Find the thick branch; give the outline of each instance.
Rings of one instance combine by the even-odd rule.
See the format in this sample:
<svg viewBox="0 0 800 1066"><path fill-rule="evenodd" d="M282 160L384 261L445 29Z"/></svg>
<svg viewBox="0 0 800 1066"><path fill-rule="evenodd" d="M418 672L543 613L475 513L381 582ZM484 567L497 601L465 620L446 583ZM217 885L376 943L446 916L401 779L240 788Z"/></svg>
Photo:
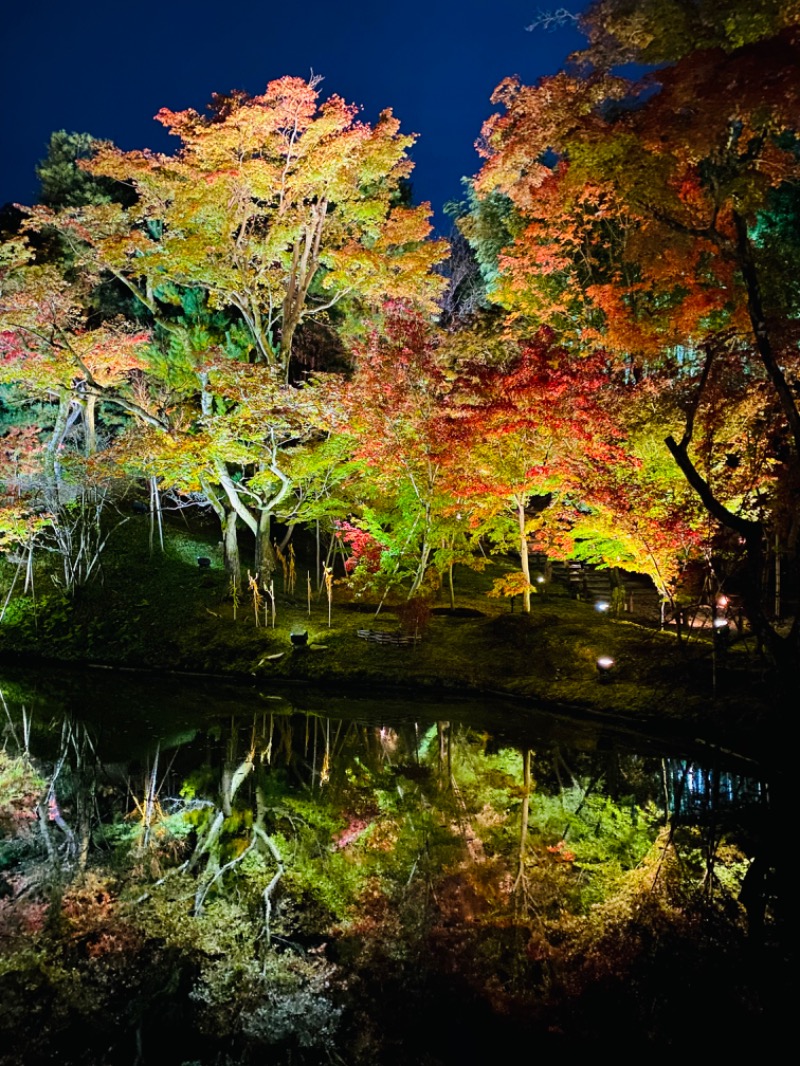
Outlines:
<svg viewBox="0 0 800 1066"><path fill-rule="evenodd" d="M255 536L258 530L258 523L242 501L234 483L223 462L219 461L215 465L219 482L225 493L233 509Z"/></svg>
<svg viewBox="0 0 800 1066"><path fill-rule="evenodd" d="M116 405L123 410L155 428L167 433L171 431L170 423L166 420L154 415L138 404L121 397L111 390L90 381L90 390L86 394Z"/></svg>
<svg viewBox="0 0 800 1066"><path fill-rule="evenodd" d="M747 293L748 309L758 352L762 362L775 388L794 439L796 451L800 455L800 411L773 349L762 303L757 270L753 257L745 219L738 213L734 213L734 218L737 236L737 248L740 267Z"/></svg>
<svg viewBox="0 0 800 1066"><path fill-rule="evenodd" d="M745 519L726 508L715 496L710 486L695 467L686 450L686 433L683 440L679 445L671 435L664 440L676 463L690 485L698 495L707 511L717 520L749 541L754 537L761 538L762 530L761 523Z"/></svg>
<svg viewBox="0 0 800 1066"><path fill-rule="evenodd" d="M697 410L708 380L713 359L713 351L710 345L706 347L706 357L699 384L686 416L686 425L679 447L685 454L687 448L692 439L695 418Z"/></svg>

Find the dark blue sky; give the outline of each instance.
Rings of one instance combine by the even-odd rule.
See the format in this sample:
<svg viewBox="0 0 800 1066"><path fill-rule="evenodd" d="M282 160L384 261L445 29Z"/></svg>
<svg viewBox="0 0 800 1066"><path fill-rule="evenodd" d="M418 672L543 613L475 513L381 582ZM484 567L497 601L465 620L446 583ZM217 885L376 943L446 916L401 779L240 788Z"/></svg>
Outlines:
<svg viewBox="0 0 800 1066"><path fill-rule="evenodd" d="M485 118L493 111L489 95L504 76L518 74L525 83L557 70L583 39L572 29L525 31L540 9L535 0L406 0L402 3L344 4L328 2L171 0L122 4L109 0L46 0L42 3L16 1L1 22L4 44L0 66L2 166L0 170L0 202L32 203L38 194L34 166L45 152L50 132L59 129L87 132L127 149L147 147L167 152L177 145L152 118L159 108L203 110L213 93L239 89L259 94L269 80L285 75L322 75L322 97L334 94L362 107L362 118L372 122L383 108L392 108L404 131L420 135L412 152L414 199L431 201L440 229L450 228L440 209L447 200L460 197L460 177L474 174L481 164L473 146ZM587 0L561 0L550 6L579 11Z"/></svg>

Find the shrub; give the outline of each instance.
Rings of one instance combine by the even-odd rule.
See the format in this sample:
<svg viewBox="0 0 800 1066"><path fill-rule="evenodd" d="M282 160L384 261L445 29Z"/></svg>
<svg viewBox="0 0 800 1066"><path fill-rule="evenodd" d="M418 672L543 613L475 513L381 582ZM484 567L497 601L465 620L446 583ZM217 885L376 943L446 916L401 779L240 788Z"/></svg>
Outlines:
<svg viewBox="0 0 800 1066"><path fill-rule="evenodd" d="M415 596L397 607L397 611L402 631L409 635L422 635L427 628L431 618L431 604L425 597Z"/></svg>

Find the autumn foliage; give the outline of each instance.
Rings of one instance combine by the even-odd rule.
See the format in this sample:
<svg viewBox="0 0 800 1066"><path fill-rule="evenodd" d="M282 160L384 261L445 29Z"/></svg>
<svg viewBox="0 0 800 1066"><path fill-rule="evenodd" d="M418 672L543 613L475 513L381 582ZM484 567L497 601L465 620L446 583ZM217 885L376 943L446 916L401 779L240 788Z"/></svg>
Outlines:
<svg viewBox="0 0 800 1066"><path fill-rule="evenodd" d="M795 502L800 482L798 160L800 40L796 7L765 0L755 10L736 0L719 5L595 0L579 19L588 44L562 71L529 86L510 76L497 87L478 145L483 162L460 212L460 263L444 296L446 243L432 236L430 205L408 202L413 143L390 109L371 123L339 96L321 97L319 78L278 77L259 94L218 94L205 111L161 109L156 118L177 139L175 152L127 151L87 138L73 138L81 178L60 196L48 177L47 205L33 206L0 255L0 388L9 416L1 437L15 474L5 480L4 539L24 538L30 515L49 515L63 529L64 482L133 481L202 498L217 516L231 589L241 583L240 536L246 531L256 573L267 588L276 566L273 525L321 530L374 591L413 598L435 595L458 563L483 566L486 550L519 557L517 584L530 610L530 550L648 574L666 602L675 600L687 565L702 561L713 584L735 583L752 625L774 662L790 669L800 640L800 622L781 632L782 595L791 611L800 589ZM455 277L472 295L459 305Z"/></svg>

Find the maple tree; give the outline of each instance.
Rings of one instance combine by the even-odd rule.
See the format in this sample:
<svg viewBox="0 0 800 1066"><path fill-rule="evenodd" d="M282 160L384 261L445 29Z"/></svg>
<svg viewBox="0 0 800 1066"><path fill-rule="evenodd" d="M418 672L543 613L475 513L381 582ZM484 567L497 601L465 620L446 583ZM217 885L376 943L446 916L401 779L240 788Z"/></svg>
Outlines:
<svg viewBox="0 0 800 1066"><path fill-rule="evenodd" d="M256 537L255 567L266 581L274 565L269 522L276 513L296 511L295 453L324 439L329 418L319 405L335 402L335 390L321 390L291 375L295 335L306 318L323 319L336 329L379 310L388 293L431 313L444 282L431 269L446 253L446 242L430 240L429 206L407 207L400 192L412 165L406 154L414 137L400 134L398 121L386 110L373 126L358 119L357 109L335 96L320 103L317 79L282 78L269 84L262 96L216 96L207 114L162 110L157 118L182 141L175 156L123 151L95 142L81 167L101 181L129 185L135 194L116 202L75 203L54 211L42 206L29 210L28 231L55 231L70 245L71 269L89 289L109 277L134 299L132 313L150 332L145 368L132 382L128 366L118 381L106 380L87 363L79 383L89 404L98 396L113 400L150 429L170 438L152 451L166 463L145 463L152 478L173 470L183 483L201 487L221 521L231 581L239 583L237 527L240 522ZM64 404L74 403L77 387L73 371L76 343L64 363ZM70 283L62 277L51 282L70 300ZM28 269L27 292L32 293L35 281ZM83 331L90 300L83 298ZM130 435L120 438L118 448L133 442ZM11 321L17 337L25 323ZM142 450L135 444L129 468Z"/></svg>
<svg viewBox="0 0 800 1066"><path fill-rule="evenodd" d="M662 439L651 431L662 427L657 420L654 427L641 427L638 431L628 430L624 441L625 459L610 458L605 462L577 463L571 477L565 477L557 504L545 513L535 542L556 558L573 558L602 567L611 567L649 576L663 601L674 609L688 564L706 555L706 524L701 506L664 452Z"/></svg>
<svg viewBox="0 0 800 1066"><path fill-rule="evenodd" d="M523 611L530 611L532 590L529 551L534 543L560 558L572 552L578 536L596 552L595 562L617 562L622 551L618 540L610 559L607 545L600 550L598 532L586 520L589 514L613 522L620 509L620 487L625 479L635 479L640 463L619 425L619 409L607 360L601 352L577 361L554 342L553 335L543 330L534 341L500 346L499 362L480 358L464 359L458 366L446 404L440 416L440 433L450 444L448 479L452 492L462 500L475 534L488 537L498 548L515 547L521 564L517 590L523 596ZM641 564L648 553L640 549L636 560ZM654 572L652 560L643 571ZM576 529L578 519L583 518L583 529Z"/></svg>
<svg viewBox="0 0 800 1066"><path fill-rule="evenodd" d="M439 434L437 422L449 385L446 363L439 353L438 336L422 317L395 304L381 332L374 331L358 351L357 369L344 394L346 430L353 437L353 457L363 465L357 524L383 545L381 556L382 578L390 584L409 576L409 598L420 592L427 579L436 585L444 572L450 572L454 558L464 561L472 557L464 542L466 522L445 482L444 469L451 448L447 439Z"/></svg>
<svg viewBox="0 0 800 1066"><path fill-rule="evenodd" d="M145 418L146 412L138 407L129 387L136 372L145 367L142 350L149 340L148 334L127 322L109 321L92 328L86 324L84 309L74 286L52 267L30 266L16 278L6 272L0 314L3 332L0 336L0 380L24 389L28 402L49 400L58 407L47 451L46 473L55 484L54 460L69 428L80 420L85 454L92 455L97 449L96 407L99 400L109 400L121 408Z"/></svg>
<svg viewBox="0 0 800 1066"><path fill-rule="evenodd" d="M792 190L798 176L796 129L800 91L797 5L762 4L754 18L749 5L727 1L723 20L713 5L630 4L625 0L601 0L582 16L590 41L572 73L561 73L529 88L509 78L493 98L506 109L486 122L481 147L487 159L475 185L480 195L501 193L511 199L519 221L512 241L498 259L500 276L494 293L521 331L546 321L577 355L600 345L614 356L620 389L641 385L677 390L683 402L664 434L667 449L711 517L743 540L747 556L742 589L750 619L778 662L791 667L800 633L800 623L784 638L767 617L761 583L766 539L793 543L792 522L783 503L797 479L800 415L795 392L797 285L778 264L791 252L774 259L778 230L796 247L787 218L796 217ZM717 367L739 364L738 380L765 397L771 424L770 491L767 499L763 449L746 471L750 483L762 482L757 501L720 475L703 443L710 435L721 441L724 395L714 385ZM748 438L758 437L760 413L754 410L731 451L744 474ZM613 65L623 62L664 64L635 81L614 73ZM789 574L793 589L799 580L796 559Z"/></svg>
<svg viewBox="0 0 800 1066"><path fill-rule="evenodd" d="M5 434L4 445L14 445L13 476L2 486L7 498L5 517L17 515L34 533L25 542L28 558L26 589L30 586L33 546L43 542L60 553L64 588L70 592L93 577L109 533L100 529L100 519L108 501L108 476L118 475L118 470L101 473L95 466L98 450L98 410L103 401L111 401L117 409L150 417L136 400L135 387L137 376L145 367L144 351L150 336L130 322L112 320L91 323L87 314L86 295L92 284L88 279L70 280L54 264L31 261L30 250L21 241L7 243L0 268L0 385L6 401L12 399L18 423Z"/></svg>
<svg viewBox="0 0 800 1066"><path fill-rule="evenodd" d="M153 314L176 299L169 284L203 290L212 308L234 308L248 332L254 355L288 381L294 335L305 317L324 315L349 302L366 309L379 308L387 293L432 311L442 283L431 270L446 254L446 242L430 240L430 206L408 207L399 202L401 185L413 166L406 154L415 138L399 133L399 122L387 109L373 126L357 119L357 109L336 95L320 103L318 81L286 77L269 83L263 95L251 97L241 93L215 96L207 114L161 110L156 118L182 142L175 156L102 147L83 165L93 174L134 185L137 203L127 210L117 205L92 206L48 220L87 244L95 261L121 279Z"/></svg>

